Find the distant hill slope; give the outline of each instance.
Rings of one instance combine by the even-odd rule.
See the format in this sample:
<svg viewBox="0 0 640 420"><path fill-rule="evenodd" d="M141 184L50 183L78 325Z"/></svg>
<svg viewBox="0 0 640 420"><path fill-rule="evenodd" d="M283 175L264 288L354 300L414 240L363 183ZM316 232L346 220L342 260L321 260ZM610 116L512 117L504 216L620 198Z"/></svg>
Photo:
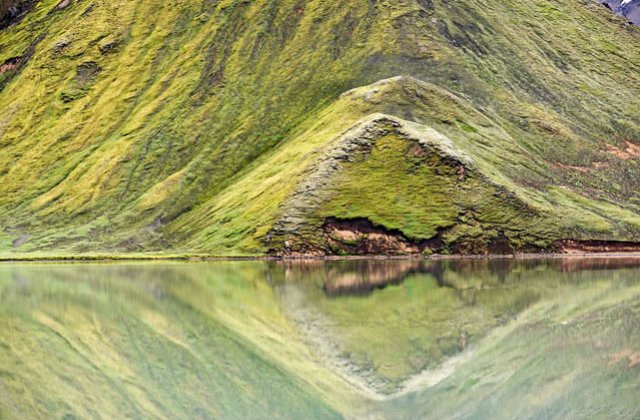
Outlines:
<svg viewBox="0 0 640 420"><path fill-rule="evenodd" d="M372 1L230 0L129 2L124 0L62 1L41 0L22 19L0 31L0 253L5 256L151 252L164 254L263 255L401 253L492 253L572 249L635 249L640 238L640 28L628 26L594 2L537 0L451 2L431 0Z"/></svg>

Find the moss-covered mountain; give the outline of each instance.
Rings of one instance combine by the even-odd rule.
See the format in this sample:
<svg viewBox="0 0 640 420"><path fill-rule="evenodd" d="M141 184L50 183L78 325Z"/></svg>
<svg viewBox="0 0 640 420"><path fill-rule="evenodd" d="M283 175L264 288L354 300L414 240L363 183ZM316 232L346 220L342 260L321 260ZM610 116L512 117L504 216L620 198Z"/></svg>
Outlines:
<svg viewBox="0 0 640 420"><path fill-rule="evenodd" d="M106 0L40 0L0 33L0 250L5 256L116 253L204 254L209 255L419 253L474 253L581 249L635 249L640 237L640 30L593 1L579 0L474 0L455 2L440 0L354 1L314 0L184 0L179 2Z"/></svg>

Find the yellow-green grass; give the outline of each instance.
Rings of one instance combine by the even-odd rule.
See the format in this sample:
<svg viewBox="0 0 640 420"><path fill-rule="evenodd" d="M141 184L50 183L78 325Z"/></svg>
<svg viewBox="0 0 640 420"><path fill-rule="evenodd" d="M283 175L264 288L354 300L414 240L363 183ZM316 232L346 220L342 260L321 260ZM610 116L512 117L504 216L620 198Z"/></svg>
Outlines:
<svg viewBox="0 0 640 420"><path fill-rule="evenodd" d="M442 177L439 190L404 177L397 190L390 190L387 168L369 168L363 178L351 177L355 166L335 175L323 191L341 191L342 198L326 202L321 211L302 221L302 242L320 242L320 248L331 253L318 236L319 216L365 215L360 208L374 191L381 191L379 205L396 214L392 219L371 215L387 228L404 225L408 237L422 237L438 226L455 224L449 242L471 237L487 242L507 221L520 233L508 236L515 246L546 248L558 238L636 240L638 227L637 158L623 159L611 153L611 146L625 150L625 140L640 142L639 83L640 32L593 3L573 0L559 4L550 0L504 1L473 0L460 4L406 0L396 2L264 0L247 2L237 0L164 2L72 1L69 7L53 12L56 0L42 0L19 23L0 31L0 61L34 52L19 72L0 75L0 249L3 255L153 254L262 255L285 243L271 234L291 208L292 198L327 151L351 126L377 112L439 131L476 164L477 175L541 214L538 219L514 213L502 198L481 203L498 216L471 228L452 217L459 209L444 202L435 214L449 215L420 228L426 208L409 197L421 194L434 204L454 186L454 180ZM370 190L361 197L344 198L357 183ZM348 90L400 75L413 76L370 86L344 95Z"/></svg>

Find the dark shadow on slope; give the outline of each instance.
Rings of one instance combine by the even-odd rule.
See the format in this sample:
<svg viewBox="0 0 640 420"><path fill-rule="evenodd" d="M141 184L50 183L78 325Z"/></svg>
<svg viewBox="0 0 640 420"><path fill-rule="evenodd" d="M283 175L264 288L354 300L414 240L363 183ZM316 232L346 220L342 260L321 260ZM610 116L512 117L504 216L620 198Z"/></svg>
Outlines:
<svg viewBox="0 0 640 420"><path fill-rule="evenodd" d="M21 70L25 67L35 53L36 46L46 37L46 34L42 34L26 48L22 55L10 58L0 65L0 92L6 87L13 78L19 74Z"/></svg>
<svg viewBox="0 0 640 420"><path fill-rule="evenodd" d="M19 23L25 15L33 9L38 0L0 0L0 30L4 29L12 25Z"/></svg>

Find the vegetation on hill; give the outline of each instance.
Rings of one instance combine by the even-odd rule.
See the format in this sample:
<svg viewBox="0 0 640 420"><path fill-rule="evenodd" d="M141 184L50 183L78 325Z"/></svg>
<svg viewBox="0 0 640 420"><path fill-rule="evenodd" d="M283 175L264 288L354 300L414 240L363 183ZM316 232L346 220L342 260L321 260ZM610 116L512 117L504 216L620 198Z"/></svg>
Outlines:
<svg viewBox="0 0 640 420"><path fill-rule="evenodd" d="M595 2L538 0L449 2L436 0L367 1L263 0L190 0L177 3L115 0L74 1L41 0L18 22L0 31L0 253L6 256L146 253L224 255L359 253L474 253L561 250L568 241L636 242L640 229L640 165L640 28L630 26Z"/></svg>

